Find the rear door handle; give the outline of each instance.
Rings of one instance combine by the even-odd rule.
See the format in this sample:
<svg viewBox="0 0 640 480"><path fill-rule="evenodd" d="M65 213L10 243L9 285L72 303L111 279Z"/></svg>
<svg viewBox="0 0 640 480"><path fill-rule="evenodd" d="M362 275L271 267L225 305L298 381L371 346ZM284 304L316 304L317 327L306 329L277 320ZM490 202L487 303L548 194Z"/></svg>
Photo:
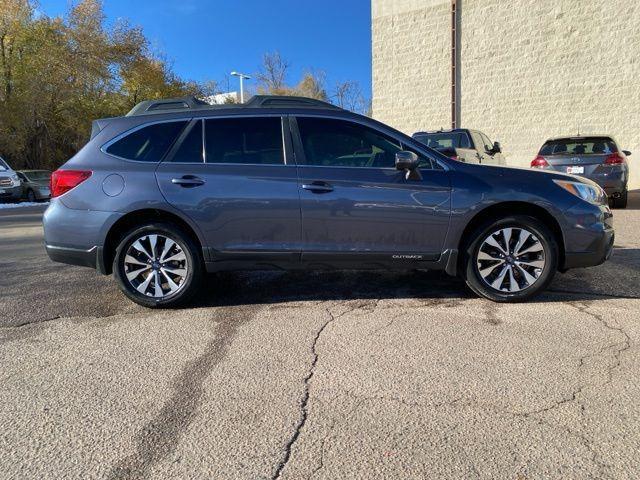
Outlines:
<svg viewBox="0 0 640 480"><path fill-rule="evenodd" d="M171 182L174 184L179 185L183 187L194 187L203 185L205 182L204 180L198 177L191 175L186 175L180 178L172 178Z"/></svg>
<svg viewBox="0 0 640 480"><path fill-rule="evenodd" d="M326 193L331 192L335 189L331 185L325 182L317 181L308 184L302 184L302 189L308 190L314 193Z"/></svg>

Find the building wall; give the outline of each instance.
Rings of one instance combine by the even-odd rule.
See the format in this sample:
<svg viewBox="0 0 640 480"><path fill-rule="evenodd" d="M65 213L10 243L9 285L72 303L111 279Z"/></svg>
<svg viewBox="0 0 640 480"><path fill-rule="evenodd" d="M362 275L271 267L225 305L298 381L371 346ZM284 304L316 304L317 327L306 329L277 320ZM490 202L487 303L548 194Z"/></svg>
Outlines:
<svg viewBox="0 0 640 480"><path fill-rule="evenodd" d="M527 166L547 137L567 134L607 133L616 137L623 148L631 150L632 188L640 188L640 28L640 2L624 0L459 0L461 12L461 126L482 129L493 139L501 141L509 164ZM373 60L373 113L375 117L408 133L423 129L449 128L450 122L450 0L372 0Z"/></svg>

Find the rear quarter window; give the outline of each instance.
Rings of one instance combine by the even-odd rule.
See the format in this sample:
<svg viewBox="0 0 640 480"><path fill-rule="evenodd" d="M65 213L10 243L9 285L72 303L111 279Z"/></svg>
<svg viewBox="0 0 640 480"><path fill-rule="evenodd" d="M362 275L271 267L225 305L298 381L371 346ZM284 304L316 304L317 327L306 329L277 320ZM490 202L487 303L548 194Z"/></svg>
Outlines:
<svg viewBox="0 0 640 480"><path fill-rule="evenodd" d="M130 133L110 144L106 149L106 153L129 160L155 162L161 161L164 156L175 141L188 122L186 121L177 121L175 122L165 122L153 124L140 128Z"/></svg>

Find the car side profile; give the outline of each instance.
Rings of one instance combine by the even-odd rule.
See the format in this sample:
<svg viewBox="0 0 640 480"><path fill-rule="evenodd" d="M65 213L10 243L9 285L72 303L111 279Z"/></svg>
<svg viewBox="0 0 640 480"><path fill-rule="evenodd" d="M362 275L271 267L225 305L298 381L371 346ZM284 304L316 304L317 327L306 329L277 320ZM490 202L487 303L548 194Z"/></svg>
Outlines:
<svg viewBox="0 0 640 480"><path fill-rule="evenodd" d="M50 197L50 182L51 172L46 170L23 170L16 172L22 183L22 198L30 202L34 202L42 200L48 200Z"/></svg>
<svg viewBox="0 0 640 480"><path fill-rule="evenodd" d="M147 307L171 307L186 303L205 280L205 272L254 269L434 269L461 276L475 293L495 301L510 302L529 299L549 285L556 271L601 264L611 255L614 238L612 218L603 190L593 182L566 174L456 162L382 123L317 100L297 97L256 96L247 104L211 106L192 98L142 102L124 117L94 121L91 139L84 148L51 176L51 202L44 216L46 250L54 261L93 267L103 274L113 274L126 297Z"/></svg>

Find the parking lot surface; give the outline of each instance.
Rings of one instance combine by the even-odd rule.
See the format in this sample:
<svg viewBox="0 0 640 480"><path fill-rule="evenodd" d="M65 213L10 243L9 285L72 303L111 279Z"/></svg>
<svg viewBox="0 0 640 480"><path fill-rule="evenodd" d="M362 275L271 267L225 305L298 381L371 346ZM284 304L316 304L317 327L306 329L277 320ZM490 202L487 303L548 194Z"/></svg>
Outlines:
<svg viewBox="0 0 640 480"><path fill-rule="evenodd" d="M528 304L499 305L472 296L460 280L430 272L241 273L214 275L191 309L154 311L133 305L120 294L113 280L87 269L50 263L42 246L41 208L7 209L0 212L0 479L161 479L516 478L632 478L640 475L640 354L640 195L634 194L627 210L615 211L616 246L613 258L603 266L557 275L550 291Z"/></svg>

